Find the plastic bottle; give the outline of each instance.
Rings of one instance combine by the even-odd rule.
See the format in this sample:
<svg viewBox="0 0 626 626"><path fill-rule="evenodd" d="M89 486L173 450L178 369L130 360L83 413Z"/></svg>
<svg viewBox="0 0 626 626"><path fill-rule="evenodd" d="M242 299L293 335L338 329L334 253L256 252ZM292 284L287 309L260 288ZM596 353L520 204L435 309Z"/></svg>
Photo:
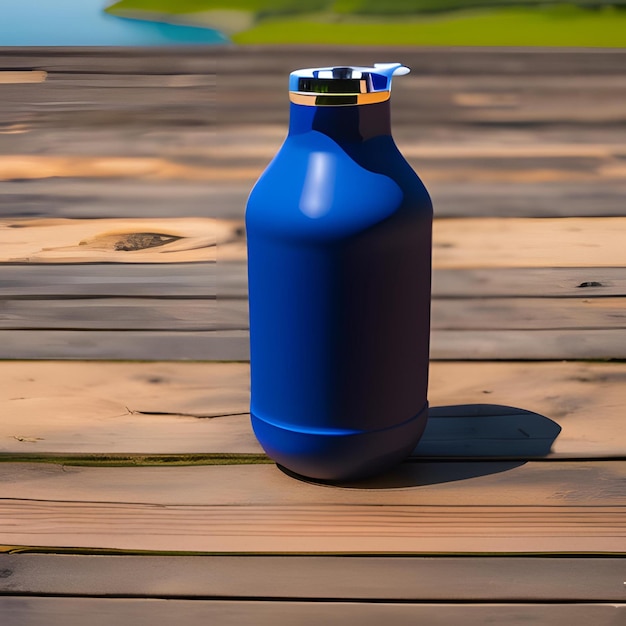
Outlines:
<svg viewBox="0 0 626 626"><path fill-rule="evenodd" d="M425 429L428 410L427 398L430 308L432 204L424 185L397 149L390 132L390 93L392 76L408 73L408 68L396 63L362 67L340 67L299 70L290 74L290 124L287 139L251 191L246 212L249 287L252 426L259 441L272 460L299 475L326 481L343 481L364 478L389 469L410 454Z"/></svg>

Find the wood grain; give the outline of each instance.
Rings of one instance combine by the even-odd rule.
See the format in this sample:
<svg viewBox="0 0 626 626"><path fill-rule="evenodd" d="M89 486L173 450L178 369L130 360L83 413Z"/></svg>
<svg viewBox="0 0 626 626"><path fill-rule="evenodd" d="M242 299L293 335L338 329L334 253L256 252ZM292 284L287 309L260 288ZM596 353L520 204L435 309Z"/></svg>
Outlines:
<svg viewBox="0 0 626 626"><path fill-rule="evenodd" d="M162 179L116 178L113 188L108 179L78 178L15 179L0 188L0 205L6 217L110 218L133 217L167 218L176 214L188 217L207 217L242 219L247 199L254 180L251 167L247 171L239 168L239 179L234 179L235 170L229 174L230 180L217 180L206 171L206 180L194 180ZM505 180L468 180L460 163L455 170L447 168L444 159L431 163L430 159L413 157L408 159L426 182L434 202L437 217L592 217L625 215L623 199L626 192L626 182L619 178L605 176L579 181L566 170L562 161L557 159L561 174L556 180L515 180L513 173ZM277 151L283 137L266 139L262 133L263 127L247 129L249 138L259 134L270 150ZM511 172L518 172L517 158L492 158L484 167L503 167L503 161ZM168 134L167 141L191 143L197 135L198 130ZM207 138L207 150L229 140L227 132L218 130ZM163 148L153 139L144 151L158 152ZM260 162L255 167L262 171L269 159L257 157ZM401 149L413 145L408 139L400 143ZM53 148L56 135L48 141ZM124 147L124 135L117 140ZM233 159L232 170L239 166ZM554 170L558 164L548 164ZM249 161L243 154L241 160Z"/></svg>
<svg viewBox="0 0 626 626"><path fill-rule="evenodd" d="M619 558L567 557L476 557L354 556L257 556L250 558L239 556L195 556L30 554L20 553L0 554L0 593L12 595L65 595L95 597L209 598L250 599L327 599L361 601L443 602L447 601L516 602L568 601L573 602L620 602L623 596L623 560Z"/></svg>
<svg viewBox="0 0 626 626"><path fill-rule="evenodd" d="M182 300L153 298L140 300L131 298L109 298L105 299L37 300L0 300L0 329L8 329L125 330L196 331L225 330L244 330L248 328L248 306L246 300L219 300L215 298Z"/></svg>
<svg viewBox="0 0 626 626"><path fill-rule="evenodd" d="M247 363L192 363L0 362L0 449L4 454L37 456L66 455L254 454L261 453L249 423L249 371ZM626 444L620 408L626 404L626 365L619 363L456 363L436 362L431 364L429 392L431 419L415 454L417 458L543 458L558 459L626 457Z"/></svg>
<svg viewBox="0 0 626 626"><path fill-rule="evenodd" d="M0 330L0 359L157 360L249 361L249 332L242 330L186 331L70 330ZM567 330L434 330L431 335L430 357L434 360L583 360L626 359L626 338L622 329Z"/></svg>
<svg viewBox="0 0 626 626"><path fill-rule="evenodd" d="M569 298L555 299L540 298L535 299L511 298L434 300L432 308L432 318L431 327L435 330L552 330L561 331L567 329L587 330L598 329L626 329L626 298L596 298L590 297L582 299Z"/></svg>
<svg viewBox="0 0 626 626"><path fill-rule="evenodd" d="M82 264L0 264L0 298L89 297L95 296L112 297L203 297L216 296L234 298L247 298L247 266L245 261L230 261L219 258L217 263L210 262L163 264L131 264L121 265L102 263ZM580 267L576 268L502 268L449 270L435 269L433 273L433 298L496 298L500 297L531 298L589 298L611 296L626 297L626 273L622 267L592 268Z"/></svg>
<svg viewBox="0 0 626 626"><path fill-rule="evenodd" d="M615 359L622 360L626 358L626 338L623 331L618 329L578 330L566 329L564 330L496 330L490 331L478 330L469 332L453 330L445 331L434 331L431 336L430 358L440 360L457 360L464 359L477 361L484 360L608 360Z"/></svg>
<svg viewBox="0 0 626 626"><path fill-rule="evenodd" d="M108 626L113 621L127 620L138 626L168 626L184 617L186 626L202 626L208 622L218 622L222 625L227 626L253 622L259 626L296 623L305 626L315 626L320 623L376 626L383 621L395 624L422 622L437 626L445 626L451 623L468 622L477 626L497 623L509 626L521 626L529 623L540 623L546 626L569 626L578 620L602 626L619 626L625 611L625 604L576 604L562 605L528 604L477 605L469 604L404 604L398 603L380 604L345 602L288 602L254 601L236 602L220 600L206 601L193 600L57 598L13 597L0 597L0 610L15 624L46 624L50 626L81 626L87 613L92 626Z"/></svg>
<svg viewBox="0 0 626 626"><path fill-rule="evenodd" d="M521 298L539 298L562 297L585 298L626 295L626 273L622 267L601 268L580 266L575 268L499 268L477 269L435 269L433 273L433 298L496 298L500 297Z"/></svg>
<svg viewBox="0 0 626 626"><path fill-rule="evenodd" d="M477 623L566 625L580 622L617 625L623 623L623 556L626 552L626 441L621 424L626 372L622 363L560 363L565 358L626 358L623 327L625 206L623 51L525 50L394 49L413 70L394 94L394 139L430 189L436 207L432 357L469 360L432 363L429 396L433 407L427 431L411 458L392 473L366 483L332 487L297 481L270 464L176 467L168 464L190 459L211 464L219 455L263 460L249 424L247 363L0 362L1 541L47 549L106 548L251 553L256 556L171 557L0 555L0 612L12 624L96 624L131 620L134 624L279 623ZM194 50L1 49L0 66L7 72L0 114L0 358L247 359L245 254L242 220L247 192L283 139L287 125L284 76L295 67L371 62L371 49L266 47ZM62 465L118 455L131 462L162 462L162 467L93 468ZM358 557L302 556L302 552L358 553ZM30 456L55 463L12 463L9 458ZM70 594L101 597L57 598L31 594ZM514 362L510 359L551 359L555 362Z"/></svg>
<svg viewBox="0 0 626 626"><path fill-rule="evenodd" d="M477 189L476 184L489 184L493 190L506 183L529 186L532 191L533 185L562 191L552 201L565 201L563 186L571 181L581 190L589 189L589 183L608 187L600 197L600 202L622 188L623 168L618 161L626 146L619 144L597 144L585 153L568 144L557 144L552 151L529 150L525 145L512 145L508 149L486 143L464 149L454 144L416 146L407 142L402 152L427 183L446 183L465 184L470 189ZM218 133L209 138L211 150L195 150L192 157L184 160L159 156L142 156L137 146L130 152L139 152L132 156L89 154L71 155L12 154L0 155L0 180L7 182L63 178L80 182L86 179L112 179L145 181L216 182L219 188L225 181L249 189L278 150L285 133L281 129L279 137L256 147L248 135L246 146L232 145L228 133ZM212 196L210 191L202 201L204 205ZM215 145L220 145L219 158L215 156ZM117 137L119 145L123 145L123 137ZM586 215L598 215L588 209ZM21 127L13 126L18 135ZM155 191L145 190L150 197ZM267 139L263 133L257 140ZM99 189L93 183L91 189Z"/></svg>
<svg viewBox="0 0 626 626"><path fill-rule="evenodd" d="M48 465L8 464L3 466L4 481L0 512L5 519L3 541L9 545L62 546L150 550L218 552L292 552L429 553L502 552L515 553L608 552L619 554L626 552L625 494L622 486L626 477L626 462L515 463L515 462L408 463L381 478L340 488L297 481L270 465L145 468L72 468Z"/></svg>
<svg viewBox="0 0 626 626"><path fill-rule="evenodd" d="M245 261L227 261L221 258L218 263L210 262L166 264L129 264L122 267L106 263L86 264L40 264L34 265L0 264L0 298L44 297L77 297L96 296L113 297L144 296L165 297L208 297L217 294L231 298L247 298L247 267ZM626 277L623 268L505 268L446 270L434 270L433 275L433 298L476 298L519 297L523 298L621 296L626 296Z"/></svg>
<svg viewBox="0 0 626 626"><path fill-rule="evenodd" d="M38 299L0 300L0 329L32 330L36 329L95 330L150 330L173 331L243 330L249 329L247 300L222 298L166 299L156 297L151 299L115 298L70 299L43 301ZM546 299L492 298L488 299L449 299L433 301L431 328L435 331L460 330L567 330L626 329L626 298Z"/></svg>
<svg viewBox="0 0 626 626"><path fill-rule="evenodd" d="M193 263L129 264L124 265L103 263L89 264L0 264L0 297L7 300L11 298L42 299L56 299L102 297L207 298L216 296L218 288L217 281L219 272L221 288L223 284L224 264L220 262L219 270L215 261ZM231 291L238 289L240 295L246 295L245 265L238 264L238 274L229 273L229 287Z"/></svg>
<svg viewBox="0 0 626 626"><path fill-rule="evenodd" d="M54 178L93 178L116 179L138 178L146 180L175 179L180 181L215 180L254 180L261 172L258 167L206 167L186 165L162 158L117 156L113 157L92 156L22 155L0 155L0 181Z"/></svg>
<svg viewBox="0 0 626 626"><path fill-rule="evenodd" d="M167 220L5 220L0 223L0 242L3 246L2 262L166 262L215 260L215 243L220 243L220 258L227 260L245 260L242 224L236 221L190 218ZM626 258L622 243L626 230L626 218L497 219L493 218L435 220L433 229L433 267L439 269L534 267L614 267Z"/></svg>
<svg viewBox="0 0 626 626"><path fill-rule="evenodd" d="M191 331L187 332L153 331L147 330L138 332L105 330L96 332L89 330L70 331L66 330L0 330L0 359L73 359L88 360L92 359L109 360L206 360L244 361L249 359L249 340L247 331Z"/></svg>
<svg viewBox="0 0 626 626"><path fill-rule="evenodd" d="M130 263L216 261L216 246L220 243L220 257L241 239L239 223L207 218L178 218L174 219L150 220L111 219L77 220L43 219L39 220L0 220L0 243L2 250L1 262L69 263L107 262ZM238 254L243 255L243 248L239 243Z"/></svg>
<svg viewBox="0 0 626 626"><path fill-rule="evenodd" d="M208 180L187 180L183 183L177 179L147 179L123 177L115 179L115 185L111 185L111 180L104 178L48 178L20 180L15 179L0 186L0 203L5 217L25 217L40 218L47 217L91 219L95 217L104 218L166 218L176 216L242 219L246 201L250 186L240 181L217 180L207 175ZM173 143L198 141L199 134L206 140L207 150L213 150L218 141L212 132L194 130L167 133L165 139ZM114 139L105 137L97 144L102 152L108 144L113 144L110 149L115 156L116 150L132 149L127 140L127 135L117 129L120 136ZM164 136L150 133L151 140L144 139L143 153L161 154ZM58 133L48 139L40 133L36 140L49 144L51 150L58 150ZM89 132L75 133L73 142L80 148L87 145ZM614 204L615 190L609 186L606 191L606 206Z"/></svg>
<svg viewBox="0 0 626 626"><path fill-rule="evenodd" d="M606 218L512 219L476 218L440 220L435 221L433 231L433 267L443 269L499 267L588 267L614 266L626 261L626 250L623 245L626 228L626 218Z"/></svg>

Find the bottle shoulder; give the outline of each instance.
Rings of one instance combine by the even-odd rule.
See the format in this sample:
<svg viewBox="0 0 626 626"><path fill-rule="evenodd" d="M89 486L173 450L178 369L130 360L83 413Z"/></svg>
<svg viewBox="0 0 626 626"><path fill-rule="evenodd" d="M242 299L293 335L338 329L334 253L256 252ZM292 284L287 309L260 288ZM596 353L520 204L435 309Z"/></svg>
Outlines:
<svg viewBox="0 0 626 626"><path fill-rule="evenodd" d="M367 152L373 148L379 153L377 159L385 159L385 154L380 154L383 148L390 151L389 158L398 159L392 152L398 152L392 139L387 146L343 146L321 133L313 131L308 133L289 136L275 157L257 182L249 197L246 214L248 228L261 228L294 235L301 233L307 237L334 237L365 229L391 217L405 206L412 192L406 189L406 180L397 181L393 171L377 172L367 167ZM416 176L419 186L423 188Z"/></svg>

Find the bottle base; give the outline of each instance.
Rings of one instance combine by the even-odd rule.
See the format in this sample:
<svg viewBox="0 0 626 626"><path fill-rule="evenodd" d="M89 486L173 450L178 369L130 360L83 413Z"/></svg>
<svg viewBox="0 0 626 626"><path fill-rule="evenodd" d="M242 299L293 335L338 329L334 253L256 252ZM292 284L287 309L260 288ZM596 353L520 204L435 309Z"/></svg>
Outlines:
<svg viewBox="0 0 626 626"><path fill-rule="evenodd" d="M303 477L327 482L350 481L364 479L381 473L392 468L406 458L416 446L424 431L428 416L428 403L420 412L409 420L395 426L382 430L352 434L322 434L291 429L273 424L252 413L251 417L254 433L267 454L279 465L293 473Z"/></svg>

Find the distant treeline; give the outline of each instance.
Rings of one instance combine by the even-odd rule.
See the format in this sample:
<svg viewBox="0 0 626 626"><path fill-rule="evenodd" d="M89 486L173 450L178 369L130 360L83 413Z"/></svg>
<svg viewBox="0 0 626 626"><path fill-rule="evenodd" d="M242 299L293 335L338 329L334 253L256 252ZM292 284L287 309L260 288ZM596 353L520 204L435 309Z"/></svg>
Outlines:
<svg viewBox="0 0 626 626"><path fill-rule="evenodd" d="M112 5L109 9L139 10L172 13L187 13L217 10L236 10L254 12L259 18L329 12L345 15L366 16L400 16L478 8L489 8L510 6L573 5L586 8L614 7L626 7L626 0L120 0Z"/></svg>
<svg viewBox="0 0 626 626"><path fill-rule="evenodd" d="M334 2L321 2L317 4L324 4L336 12L360 15L385 15L389 16L422 13L489 7L516 6L571 5L588 8L607 6L626 6L626 0L488 0L338 0Z"/></svg>

